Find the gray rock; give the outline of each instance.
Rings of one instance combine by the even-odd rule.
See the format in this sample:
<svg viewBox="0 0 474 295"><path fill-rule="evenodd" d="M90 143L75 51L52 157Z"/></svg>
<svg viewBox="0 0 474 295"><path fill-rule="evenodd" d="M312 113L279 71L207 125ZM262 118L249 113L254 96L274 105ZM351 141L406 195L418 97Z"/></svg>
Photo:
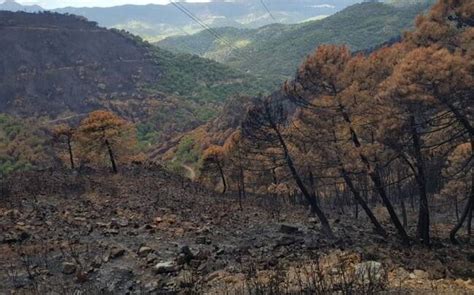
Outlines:
<svg viewBox="0 0 474 295"><path fill-rule="evenodd" d="M154 263L158 258L159 257L155 254L153 253L149 253L151 254L148 254L146 258L146 262L149 264Z"/></svg>
<svg viewBox="0 0 474 295"><path fill-rule="evenodd" d="M145 287L146 291L151 292L156 291L159 287L159 282L157 281L152 281L154 282L150 282L145 285Z"/></svg>
<svg viewBox="0 0 474 295"><path fill-rule="evenodd" d="M174 261L164 261L166 262L161 262L155 265L153 269L154 269L155 273L160 274L176 272L178 269L178 268Z"/></svg>
<svg viewBox="0 0 474 295"><path fill-rule="evenodd" d="M110 258L115 259L113 258L118 258L124 255L125 253L125 249L121 249L121 248L114 247L113 249L112 247L110 254Z"/></svg>
<svg viewBox="0 0 474 295"><path fill-rule="evenodd" d="M128 220L124 219L112 219L111 222L111 226L116 228L119 227L127 227L129 224Z"/></svg>
<svg viewBox="0 0 474 295"><path fill-rule="evenodd" d="M100 256L96 256L91 263L91 267L96 268L100 268L102 264L102 258Z"/></svg>
<svg viewBox="0 0 474 295"><path fill-rule="evenodd" d="M153 249L149 247L145 246L143 246L138 250L138 254L142 257L144 257L153 252Z"/></svg>
<svg viewBox="0 0 474 295"><path fill-rule="evenodd" d="M319 220L317 218L313 217L312 217L308 219L308 222L311 223L315 223L315 224L319 222Z"/></svg>
<svg viewBox="0 0 474 295"><path fill-rule="evenodd" d="M111 229L107 229L103 231L105 233L103 234L112 235L116 235L120 232L116 229L110 228Z"/></svg>
<svg viewBox="0 0 474 295"><path fill-rule="evenodd" d="M77 268L75 264L73 263L68 262L64 262L62 265L62 272L65 274L69 275L75 273Z"/></svg>
<svg viewBox="0 0 474 295"><path fill-rule="evenodd" d="M287 234L295 234L299 232L299 228L295 226L286 224L281 224L279 230L279 232Z"/></svg>

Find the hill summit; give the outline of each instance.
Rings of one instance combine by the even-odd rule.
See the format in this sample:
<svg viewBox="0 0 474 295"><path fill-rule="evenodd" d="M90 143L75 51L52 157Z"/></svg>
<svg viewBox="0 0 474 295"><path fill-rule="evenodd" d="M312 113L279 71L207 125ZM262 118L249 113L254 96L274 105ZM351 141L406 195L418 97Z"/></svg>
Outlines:
<svg viewBox="0 0 474 295"><path fill-rule="evenodd" d="M22 5L13 0L6 0L1 3L0 4L0 10L11 11L15 12L17 11L32 12L36 12L43 11L43 8L38 5Z"/></svg>

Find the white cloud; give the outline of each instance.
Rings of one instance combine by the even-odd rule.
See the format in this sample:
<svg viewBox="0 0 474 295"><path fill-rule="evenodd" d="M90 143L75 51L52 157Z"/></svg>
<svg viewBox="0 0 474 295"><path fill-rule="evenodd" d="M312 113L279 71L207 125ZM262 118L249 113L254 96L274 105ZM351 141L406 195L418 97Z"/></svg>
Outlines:
<svg viewBox="0 0 474 295"><path fill-rule="evenodd" d="M167 0L15 0L19 3L26 5L31 5L36 4L48 9L71 6L76 7L107 7L128 4L144 5L152 3L155 4L166 4L170 2ZM210 2L210 0L191 0L185 2Z"/></svg>
<svg viewBox="0 0 474 295"><path fill-rule="evenodd" d="M336 7L334 5L326 4L321 4L319 5L314 5L311 7L318 8L330 8L332 9Z"/></svg>

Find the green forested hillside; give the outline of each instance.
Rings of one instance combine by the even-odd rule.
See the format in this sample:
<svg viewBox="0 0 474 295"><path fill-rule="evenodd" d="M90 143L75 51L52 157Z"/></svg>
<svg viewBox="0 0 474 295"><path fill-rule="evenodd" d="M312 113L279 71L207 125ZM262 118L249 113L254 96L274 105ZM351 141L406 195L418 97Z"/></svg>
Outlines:
<svg viewBox="0 0 474 295"><path fill-rule="evenodd" d="M156 62L162 66L163 74L157 84L153 85L151 89L191 99L200 103L213 102L223 102L230 96L239 93L250 95L255 95L273 90L273 85L266 77L260 76L253 76L214 61L209 59L204 59L195 55L180 53L174 54L168 51L157 48L154 51Z"/></svg>
<svg viewBox="0 0 474 295"><path fill-rule="evenodd" d="M191 53L210 58L255 75L266 75L279 82L293 75L297 67L308 53L321 44L327 43L336 44L346 44L353 50L360 50L372 47L399 35L405 30L411 27L417 14L428 8L430 4L420 4L397 7L381 3L361 3L349 7L340 12L321 20L292 25L285 25L279 24L266 26L258 29L247 29L225 28L216 29L222 39L218 40L205 31L194 35L168 38L156 44L160 47L171 50Z"/></svg>
<svg viewBox="0 0 474 295"><path fill-rule="evenodd" d="M0 113L0 175L4 175L16 171L29 169L35 167L41 167L44 162L50 160L47 155L47 151L44 147L47 138L44 134L44 131L34 126L34 122L19 119Z"/></svg>

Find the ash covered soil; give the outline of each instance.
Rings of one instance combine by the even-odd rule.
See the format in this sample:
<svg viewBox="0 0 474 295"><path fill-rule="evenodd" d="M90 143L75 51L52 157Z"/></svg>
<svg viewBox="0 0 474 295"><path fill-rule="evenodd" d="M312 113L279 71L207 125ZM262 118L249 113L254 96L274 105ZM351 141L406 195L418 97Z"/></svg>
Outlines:
<svg viewBox="0 0 474 295"><path fill-rule="evenodd" d="M167 173L159 168L137 168L124 171L116 175L95 171L80 174L64 171L48 171L24 173L10 176L2 184L0 202L0 294L319 294L413 294L474 294L474 244L465 238L461 246L451 245L448 240L436 239L430 249L417 245L407 247L400 244L393 231L387 239L373 233L365 217L353 218L350 207L343 212L329 211L337 239L328 240L320 232L318 223L304 207L260 197L250 197L243 201L243 210L239 210L239 204L235 198L210 192L187 180Z"/></svg>

